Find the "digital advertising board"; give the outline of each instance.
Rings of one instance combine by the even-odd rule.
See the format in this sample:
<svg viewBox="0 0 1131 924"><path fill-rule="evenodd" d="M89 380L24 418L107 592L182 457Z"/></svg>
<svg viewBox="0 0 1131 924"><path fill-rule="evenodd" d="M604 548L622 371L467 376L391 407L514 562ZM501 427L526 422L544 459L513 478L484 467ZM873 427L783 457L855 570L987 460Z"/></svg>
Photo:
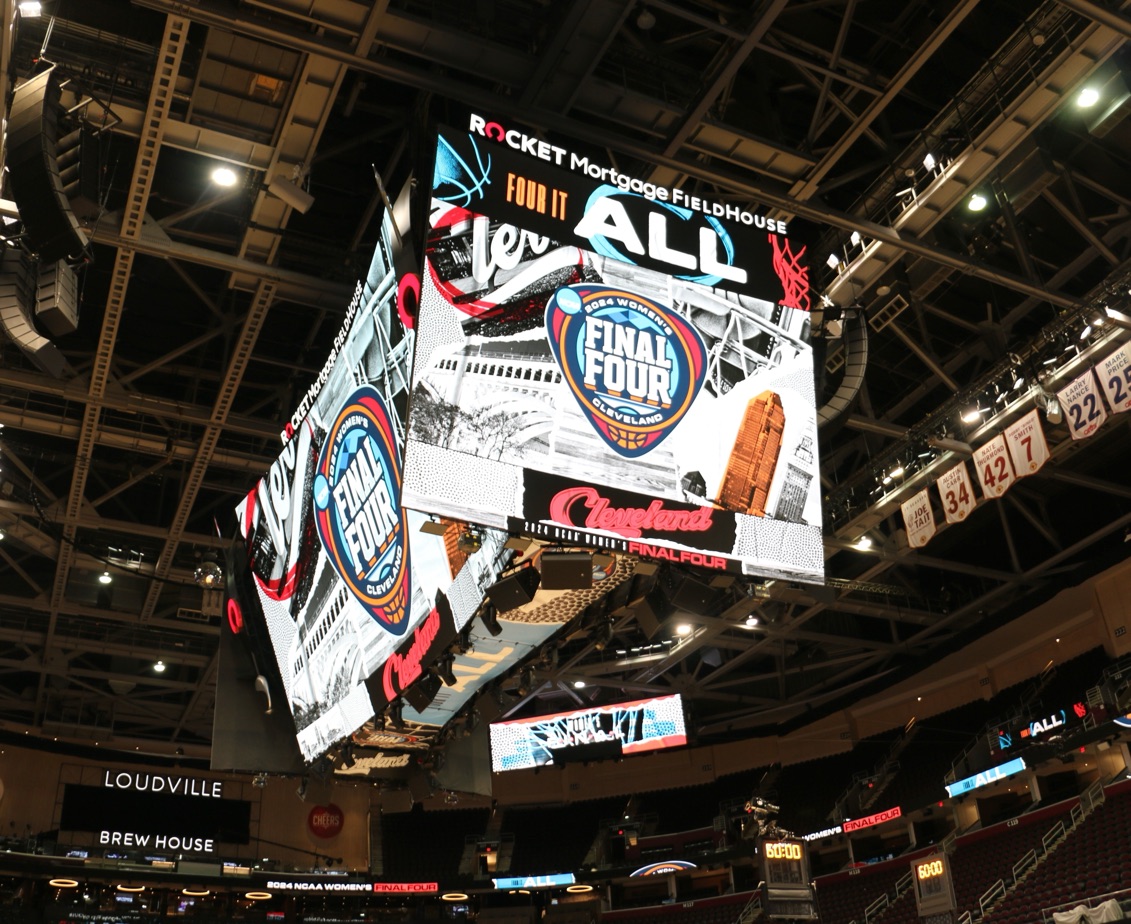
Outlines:
<svg viewBox="0 0 1131 924"><path fill-rule="evenodd" d="M472 114L467 127L438 131L421 298L402 500L406 506L544 539L737 572L821 582L823 570L812 349L809 343L809 278L804 245L789 237L788 223L731 204L642 182L570 149Z"/></svg>
<svg viewBox="0 0 1131 924"><path fill-rule="evenodd" d="M283 450L265 477L248 493L236 510L250 575L242 592L243 620L263 619L295 724L301 754L308 763L373 717L375 707L365 682L392 661L405 668L395 672L387 687L399 696L421 677L431 662L420 657L410 664L398 659L406 647L422 654L441 650L474 615L484 593L513 554L504 547L506 535L494 530L478 530L479 549L468 555L457 543L467 524L448 522L442 531L421 532L426 516L401 506L402 449L415 335L413 315L405 309L404 294L417 286L408 239L407 195L384 215L380 240L364 282L359 282L328 360L282 433Z"/></svg>
<svg viewBox="0 0 1131 924"><path fill-rule="evenodd" d="M554 763L555 751L605 742L619 742L622 754L627 755L687 744L682 698L675 694L660 697L495 723L490 726L492 772L532 768Z"/></svg>

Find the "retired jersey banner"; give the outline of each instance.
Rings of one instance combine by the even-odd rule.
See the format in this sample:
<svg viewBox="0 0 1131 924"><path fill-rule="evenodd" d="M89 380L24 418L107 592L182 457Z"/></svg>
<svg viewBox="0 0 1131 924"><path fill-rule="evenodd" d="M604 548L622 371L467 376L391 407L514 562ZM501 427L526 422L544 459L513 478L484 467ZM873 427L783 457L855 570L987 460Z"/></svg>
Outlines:
<svg viewBox="0 0 1131 924"><path fill-rule="evenodd" d="M1002 496L1013 483L1015 477L1004 435L998 435L984 445L974 450L973 462L983 494L987 498L994 499Z"/></svg>
<svg viewBox="0 0 1131 924"><path fill-rule="evenodd" d="M1122 347L1106 358L1095 369L1112 412L1119 413L1131 409L1131 343L1125 343Z"/></svg>
<svg viewBox="0 0 1131 924"><path fill-rule="evenodd" d="M630 177L572 148L533 137L518 128L472 114L466 127L438 133L404 471L403 504L415 509L577 545L611 548L734 571L820 583L824 571L812 351L809 342L809 287L804 245L790 237L786 221Z"/></svg>
<svg viewBox="0 0 1131 924"><path fill-rule="evenodd" d="M1089 369L1056 394L1072 439L1077 440L1084 439L1094 434L1106 419L1107 413L1100 395L1093 370Z"/></svg>
<svg viewBox="0 0 1131 924"><path fill-rule="evenodd" d="M1019 478L1032 474L1040 469L1049 458L1049 452L1037 409L1033 409L1021 419L1007 428L1004 432L1015 474Z"/></svg>
<svg viewBox="0 0 1131 924"><path fill-rule="evenodd" d="M909 545L912 549L925 546L936 532L936 526L930 500L928 489L924 488L902 504L901 508Z"/></svg>
<svg viewBox="0 0 1131 924"><path fill-rule="evenodd" d="M936 484L942 501L945 519L949 523L957 523L963 521L976 506L973 488L965 462L961 462L940 476Z"/></svg>

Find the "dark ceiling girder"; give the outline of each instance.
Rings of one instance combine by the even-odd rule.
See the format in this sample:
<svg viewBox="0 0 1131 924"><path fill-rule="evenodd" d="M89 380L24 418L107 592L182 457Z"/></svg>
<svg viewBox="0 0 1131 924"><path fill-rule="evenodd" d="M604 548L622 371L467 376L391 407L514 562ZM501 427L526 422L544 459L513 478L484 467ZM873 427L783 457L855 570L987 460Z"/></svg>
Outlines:
<svg viewBox="0 0 1131 924"><path fill-rule="evenodd" d="M791 196L756 185L703 163L681 161L592 124L533 107L513 106L514 117L545 127L551 126L579 139L702 179L734 192L741 193L767 207L848 231L858 231L869 237L967 274L1064 308L1077 307L1076 299L1031 283L1014 274L992 268L920 240L905 236L898 231L809 201L798 201ZM188 7L174 0L132 0L136 5L166 12L176 11L201 23L336 60L352 68L418 89L434 92L490 112L499 106L497 95L458 79L356 55L352 50L247 19L204 2ZM885 106L872 103L867 111L878 115ZM964 0L961 9L973 6L977 0ZM898 75L891 84L900 82Z"/></svg>

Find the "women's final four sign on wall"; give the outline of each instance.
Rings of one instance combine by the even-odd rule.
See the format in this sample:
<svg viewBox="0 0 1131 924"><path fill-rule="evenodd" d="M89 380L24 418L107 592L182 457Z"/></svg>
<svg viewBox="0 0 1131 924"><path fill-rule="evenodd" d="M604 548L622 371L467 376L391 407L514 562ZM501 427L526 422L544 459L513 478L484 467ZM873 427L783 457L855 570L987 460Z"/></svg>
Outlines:
<svg viewBox="0 0 1131 924"><path fill-rule="evenodd" d="M467 126L438 134L401 500L407 506L547 539L746 573L820 582L823 574L813 362L809 339L809 285L804 246L789 236L788 226L758 211L643 182L566 146L537 139L518 127L472 115Z"/></svg>

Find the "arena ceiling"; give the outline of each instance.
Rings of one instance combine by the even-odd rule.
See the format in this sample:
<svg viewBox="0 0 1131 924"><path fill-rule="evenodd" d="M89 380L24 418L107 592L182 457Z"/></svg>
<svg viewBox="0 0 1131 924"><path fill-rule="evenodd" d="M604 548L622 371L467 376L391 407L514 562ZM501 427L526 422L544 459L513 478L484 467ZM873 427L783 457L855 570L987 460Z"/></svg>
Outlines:
<svg viewBox="0 0 1131 924"><path fill-rule="evenodd" d="M673 594L686 585L701 591L692 636L664 646L619 599L587 606L550 651L503 683L504 707L511 716L676 690L688 698L697 741L788 727L890 681L1126 556L1131 513L1128 416L1114 417L1085 441L1043 413L1049 395L1129 337L1105 306L1131 315L1131 182L1126 3L890 0L574 0L44 0L41 18L21 18L4 3L8 89L51 63L65 76L64 104L94 132L99 194L85 221L91 245L78 267L80 324L35 361L7 337L0 339L0 478L0 720L7 729L160 753L207 754L215 703L219 610L192 580L195 569L234 535L234 506L277 455L280 429L319 370L376 241L381 189L399 190L424 160L434 124L463 124L472 110L581 142L628 174L787 217L810 241L823 402L820 442L828 582L823 588L777 581L722 581L674 568L645 579ZM1037 406L1052 456L1043 469L912 550L899 505ZM281 174L314 198L304 214L266 189ZM208 180L218 162L235 168L240 182L222 192ZM1077 109L1074 97L1086 84L1102 88L1099 108ZM6 250L21 251L20 224L7 225ZM981 213L966 208L975 191L988 199ZM978 421L960 420L971 403L984 409Z"/></svg>

